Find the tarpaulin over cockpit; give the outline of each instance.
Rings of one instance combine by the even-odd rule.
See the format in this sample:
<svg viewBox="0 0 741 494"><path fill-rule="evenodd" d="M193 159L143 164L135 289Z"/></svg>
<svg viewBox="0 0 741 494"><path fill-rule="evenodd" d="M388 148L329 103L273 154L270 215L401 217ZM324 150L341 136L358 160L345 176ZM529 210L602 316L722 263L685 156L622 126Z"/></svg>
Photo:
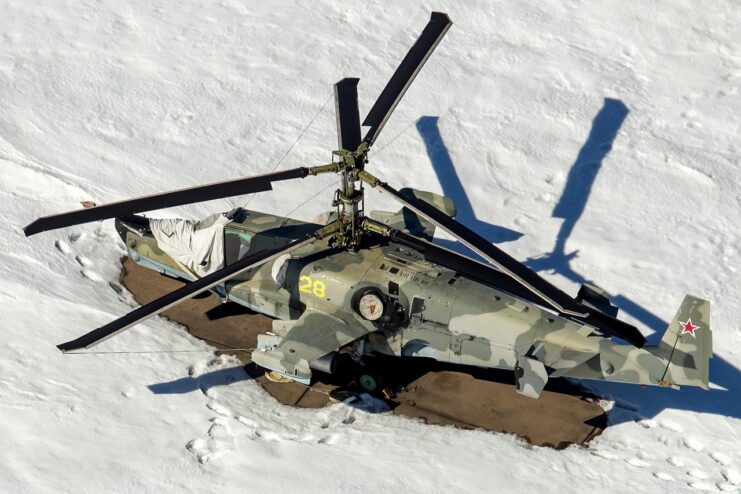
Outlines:
<svg viewBox="0 0 741 494"><path fill-rule="evenodd" d="M191 274L202 277L224 266L224 227L230 220L224 215L219 213L211 215L198 221L183 219L150 219L149 224L152 232L160 248Z"/></svg>

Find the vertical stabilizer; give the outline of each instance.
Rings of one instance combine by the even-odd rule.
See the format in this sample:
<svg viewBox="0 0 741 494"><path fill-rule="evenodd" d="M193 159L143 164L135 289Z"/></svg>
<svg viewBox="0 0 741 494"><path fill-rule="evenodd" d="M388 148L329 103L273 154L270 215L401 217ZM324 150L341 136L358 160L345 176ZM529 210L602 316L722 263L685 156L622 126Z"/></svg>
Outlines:
<svg viewBox="0 0 741 494"><path fill-rule="evenodd" d="M710 327L710 302L693 296L687 295L665 332L659 345L649 350L657 355L669 361L663 380L664 384L671 385L688 385L699 386L707 389L709 385L709 360L712 356L712 335Z"/></svg>

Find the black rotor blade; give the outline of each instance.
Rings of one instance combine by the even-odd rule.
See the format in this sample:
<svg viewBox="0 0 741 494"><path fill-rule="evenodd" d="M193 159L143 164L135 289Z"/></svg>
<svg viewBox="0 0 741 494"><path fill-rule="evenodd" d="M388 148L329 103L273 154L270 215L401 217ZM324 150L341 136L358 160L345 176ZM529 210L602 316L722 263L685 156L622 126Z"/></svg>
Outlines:
<svg viewBox="0 0 741 494"><path fill-rule="evenodd" d="M90 332L76 339L56 346L62 351L66 352L89 348L129 328L138 323L198 294L207 290L249 269L263 264L285 253L316 241L320 236L316 234L312 234L300 239L296 240L284 246L265 250L244 258L195 281L191 282L176 290L134 310L122 317Z"/></svg>
<svg viewBox="0 0 741 494"><path fill-rule="evenodd" d="M589 316L580 320L592 326L603 330L628 342L634 346L640 348L645 345L645 338L639 330L634 326L602 312L598 310L591 310Z"/></svg>
<svg viewBox="0 0 741 494"><path fill-rule="evenodd" d="M358 104L357 87L359 79L355 78L346 78L334 84L335 92L335 101L338 141L339 148L350 151L355 151L361 143L361 133Z"/></svg>
<svg viewBox="0 0 741 494"><path fill-rule="evenodd" d="M364 120L363 125L371 127L364 138L368 145L372 145L396 106L422 67L452 24L447 14L438 12L432 12L430 20L417 40L406 55L387 84Z"/></svg>
<svg viewBox="0 0 741 494"><path fill-rule="evenodd" d="M272 182L306 177L309 172L308 168L303 167L293 169L199 186L122 201L115 202L89 208L39 218L23 228L25 235L30 236L41 232L109 218L131 215L135 213L153 210L245 194L272 190Z"/></svg>
<svg viewBox="0 0 741 494"><path fill-rule="evenodd" d="M545 280L536 273L489 242L468 228L427 203L412 197L407 197L384 182L379 181L374 185L382 191L394 197L397 201L449 233L518 282L530 291L547 302L551 307L561 313L577 316L586 316L589 311L579 304L567 294Z"/></svg>
<svg viewBox="0 0 741 494"><path fill-rule="evenodd" d="M547 301L529 291L518 282L503 272L490 265L437 245L429 241L400 230L393 230L389 236L393 240L420 251L426 260L449 268L463 275L494 286L513 295L531 300L535 303L544 306L549 306Z"/></svg>
<svg viewBox="0 0 741 494"><path fill-rule="evenodd" d="M548 302L530 291L522 285L504 273L490 266L402 231L394 230L390 236L393 240L413 248L421 252L428 261L445 266L463 275L495 287L516 296L527 299L542 306L549 306ZM645 338L636 327L609 315L588 307L589 313L587 317L570 316L571 318L586 324L596 327L605 332L623 339L639 348L645 346Z"/></svg>

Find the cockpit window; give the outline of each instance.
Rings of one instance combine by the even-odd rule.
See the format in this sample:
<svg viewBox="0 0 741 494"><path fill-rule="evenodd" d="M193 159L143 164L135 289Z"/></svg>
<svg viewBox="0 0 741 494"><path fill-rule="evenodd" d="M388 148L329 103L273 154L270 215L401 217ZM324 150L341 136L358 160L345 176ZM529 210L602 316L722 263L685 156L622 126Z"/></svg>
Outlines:
<svg viewBox="0 0 741 494"><path fill-rule="evenodd" d="M252 241L253 235L252 233L239 230L224 230L224 236L225 265L229 265L241 259L249 252Z"/></svg>

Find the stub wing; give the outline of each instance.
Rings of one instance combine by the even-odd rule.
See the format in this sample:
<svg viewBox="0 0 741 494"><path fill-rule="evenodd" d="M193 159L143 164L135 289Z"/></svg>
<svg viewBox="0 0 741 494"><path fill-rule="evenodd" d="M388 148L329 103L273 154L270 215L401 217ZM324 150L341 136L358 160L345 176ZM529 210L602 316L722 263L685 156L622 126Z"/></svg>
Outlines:
<svg viewBox="0 0 741 494"><path fill-rule="evenodd" d="M402 207L399 211L394 213L381 211L371 211L370 217L392 228L399 230L406 231L413 235L432 241L436 228L434 224L405 207ZM427 191L410 188L402 188L399 192L408 197L414 197L425 202L451 218L455 217L457 214L456 206L451 198Z"/></svg>
<svg viewBox="0 0 741 494"><path fill-rule="evenodd" d="M296 321L275 321L288 330L284 336L261 335L258 340L258 348L252 354L252 360L261 367L278 372L292 379L306 384L310 382L312 364L320 358L369 333L367 329L350 316L342 314L333 315L319 310L307 309Z"/></svg>

